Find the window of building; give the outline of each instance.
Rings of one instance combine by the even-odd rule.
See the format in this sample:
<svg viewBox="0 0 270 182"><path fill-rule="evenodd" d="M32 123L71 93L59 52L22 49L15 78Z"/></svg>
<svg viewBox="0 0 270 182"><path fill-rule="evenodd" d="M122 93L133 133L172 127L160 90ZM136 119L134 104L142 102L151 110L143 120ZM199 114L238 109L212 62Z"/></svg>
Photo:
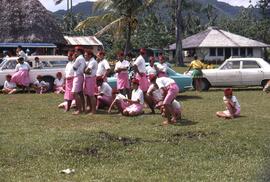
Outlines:
<svg viewBox="0 0 270 182"><path fill-rule="evenodd" d="M247 56L249 57L253 57L253 48L247 48Z"/></svg>
<svg viewBox="0 0 270 182"><path fill-rule="evenodd" d="M223 48L218 48L217 51L218 56L224 56Z"/></svg>
<svg viewBox="0 0 270 182"><path fill-rule="evenodd" d="M239 56L238 48L233 48L233 56Z"/></svg>
<svg viewBox="0 0 270 182"><path fill-rule="evenodd" d="M210 48L210 56L216 56L216 48Z"/></svg>
<svg viewBox="0 0 270 182"><path fill-rule="evenodd" d="M245 57L246 55L246 49L244 48L240 48L240 55L241 57Z"/></svg>

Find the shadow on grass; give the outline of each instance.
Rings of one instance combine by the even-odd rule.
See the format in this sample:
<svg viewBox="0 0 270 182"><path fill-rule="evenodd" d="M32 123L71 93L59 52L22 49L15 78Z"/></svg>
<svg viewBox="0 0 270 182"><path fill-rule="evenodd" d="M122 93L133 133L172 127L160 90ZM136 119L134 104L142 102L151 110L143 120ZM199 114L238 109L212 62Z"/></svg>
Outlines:
<svg viewBox="0 0 270 182"><path fill-rule="evenodd" d="M178 123L174 124L177 126L188 126L195 125L199 122L195 122L187 119L182 119L176 122Z"/></svg>
<svg viewBox="0 0 270 182"><path fill-rule="evenodd" d="M192 95L194 96L182 95L180 95L176 97L176 100L185 101L185 100L196 99L202 99L202 97L200 96L196 96Z"/></svg>

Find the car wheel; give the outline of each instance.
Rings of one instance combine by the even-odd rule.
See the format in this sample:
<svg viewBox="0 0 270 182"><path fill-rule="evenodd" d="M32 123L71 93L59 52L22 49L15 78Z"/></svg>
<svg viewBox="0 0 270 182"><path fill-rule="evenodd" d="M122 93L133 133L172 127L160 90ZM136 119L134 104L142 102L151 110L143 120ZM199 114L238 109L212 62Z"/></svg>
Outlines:
<svg viewBox="0 0 270 182"><path fill-rule="evenodd" d="M261 87L262 85L263 89L269 80L264 80L261 82Z"/></svg>
<svg viewBox="0 0 270 182"><path fill-rule="evenodd" d="M208 80L204 78L203 77L201 84L201 88L204 92L205 91L209 90L210 86L210 84Z"/></svg>
<svg viewBox="0 0 270 182"><path fill-rule="evenodd" d="M206 91L209 90L210 86L211 86L208 80L204 78L203 78L201 82L201 89L202 91ZM193 78L192 85L195 90L196 86L196 83L194 79Z"/></svg>
<svg viewBox="0 0 270 182"><path fill-rule="evenodd" d="M44 76L42 80L48 83L49 83L48 93L49 92L53 91L54 82L55 78L51 76Z"/></svg>

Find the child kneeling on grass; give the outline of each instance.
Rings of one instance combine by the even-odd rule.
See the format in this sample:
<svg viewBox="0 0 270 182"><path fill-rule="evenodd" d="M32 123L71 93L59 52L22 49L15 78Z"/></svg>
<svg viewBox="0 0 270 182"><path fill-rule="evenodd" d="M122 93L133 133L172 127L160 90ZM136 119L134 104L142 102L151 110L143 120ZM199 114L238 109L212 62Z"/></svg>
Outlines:
<svg viewBox="0 0 270 182"><path fill-rule="evenodd" d="M17 92L16 85L17 84L11 81L12 76L10 75L6 75L6 81L4 82L4 86L2 90L3 93L6 94L13 94Z"/></svg>
<svg viewBox="0 0 270 182"><path fill-rule="evenodd" d="M223 100L226 106L226 109L228 110L215 112L218 117L222 117L228 119L232 119L240 115L240 105L236 97L237 96L233 96L233 93L231 88L226 88L224 91L224 95Z"/></svg>

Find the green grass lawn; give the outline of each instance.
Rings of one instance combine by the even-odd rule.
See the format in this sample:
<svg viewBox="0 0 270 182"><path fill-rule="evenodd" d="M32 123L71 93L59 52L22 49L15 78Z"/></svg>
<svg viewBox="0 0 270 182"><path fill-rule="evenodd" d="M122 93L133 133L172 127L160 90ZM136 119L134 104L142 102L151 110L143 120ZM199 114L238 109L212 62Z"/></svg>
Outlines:
<svg viewBox="0 0 270 182"><path fill-rule="evenodd" d="M163 118L159 115L146 115L130 118L124 117L117 114L110 115L106 114L73 116L58 109L57 105L62 101L62 96L51 94L40 95L30 94L0 95L0 181L76 181L270 181L270 132L269 95L263 94L261 90L238 90L234 92L242 107L242 117L229 121L215 117L215 111L224 110L222 101L223 91L218 89L207 92L198 93L191 91L180 94L177 100L181 100L184 107L183 120L176 125L162 126ZM76 169L74 174L60 174L59 171L67 168Z"/></svg>

